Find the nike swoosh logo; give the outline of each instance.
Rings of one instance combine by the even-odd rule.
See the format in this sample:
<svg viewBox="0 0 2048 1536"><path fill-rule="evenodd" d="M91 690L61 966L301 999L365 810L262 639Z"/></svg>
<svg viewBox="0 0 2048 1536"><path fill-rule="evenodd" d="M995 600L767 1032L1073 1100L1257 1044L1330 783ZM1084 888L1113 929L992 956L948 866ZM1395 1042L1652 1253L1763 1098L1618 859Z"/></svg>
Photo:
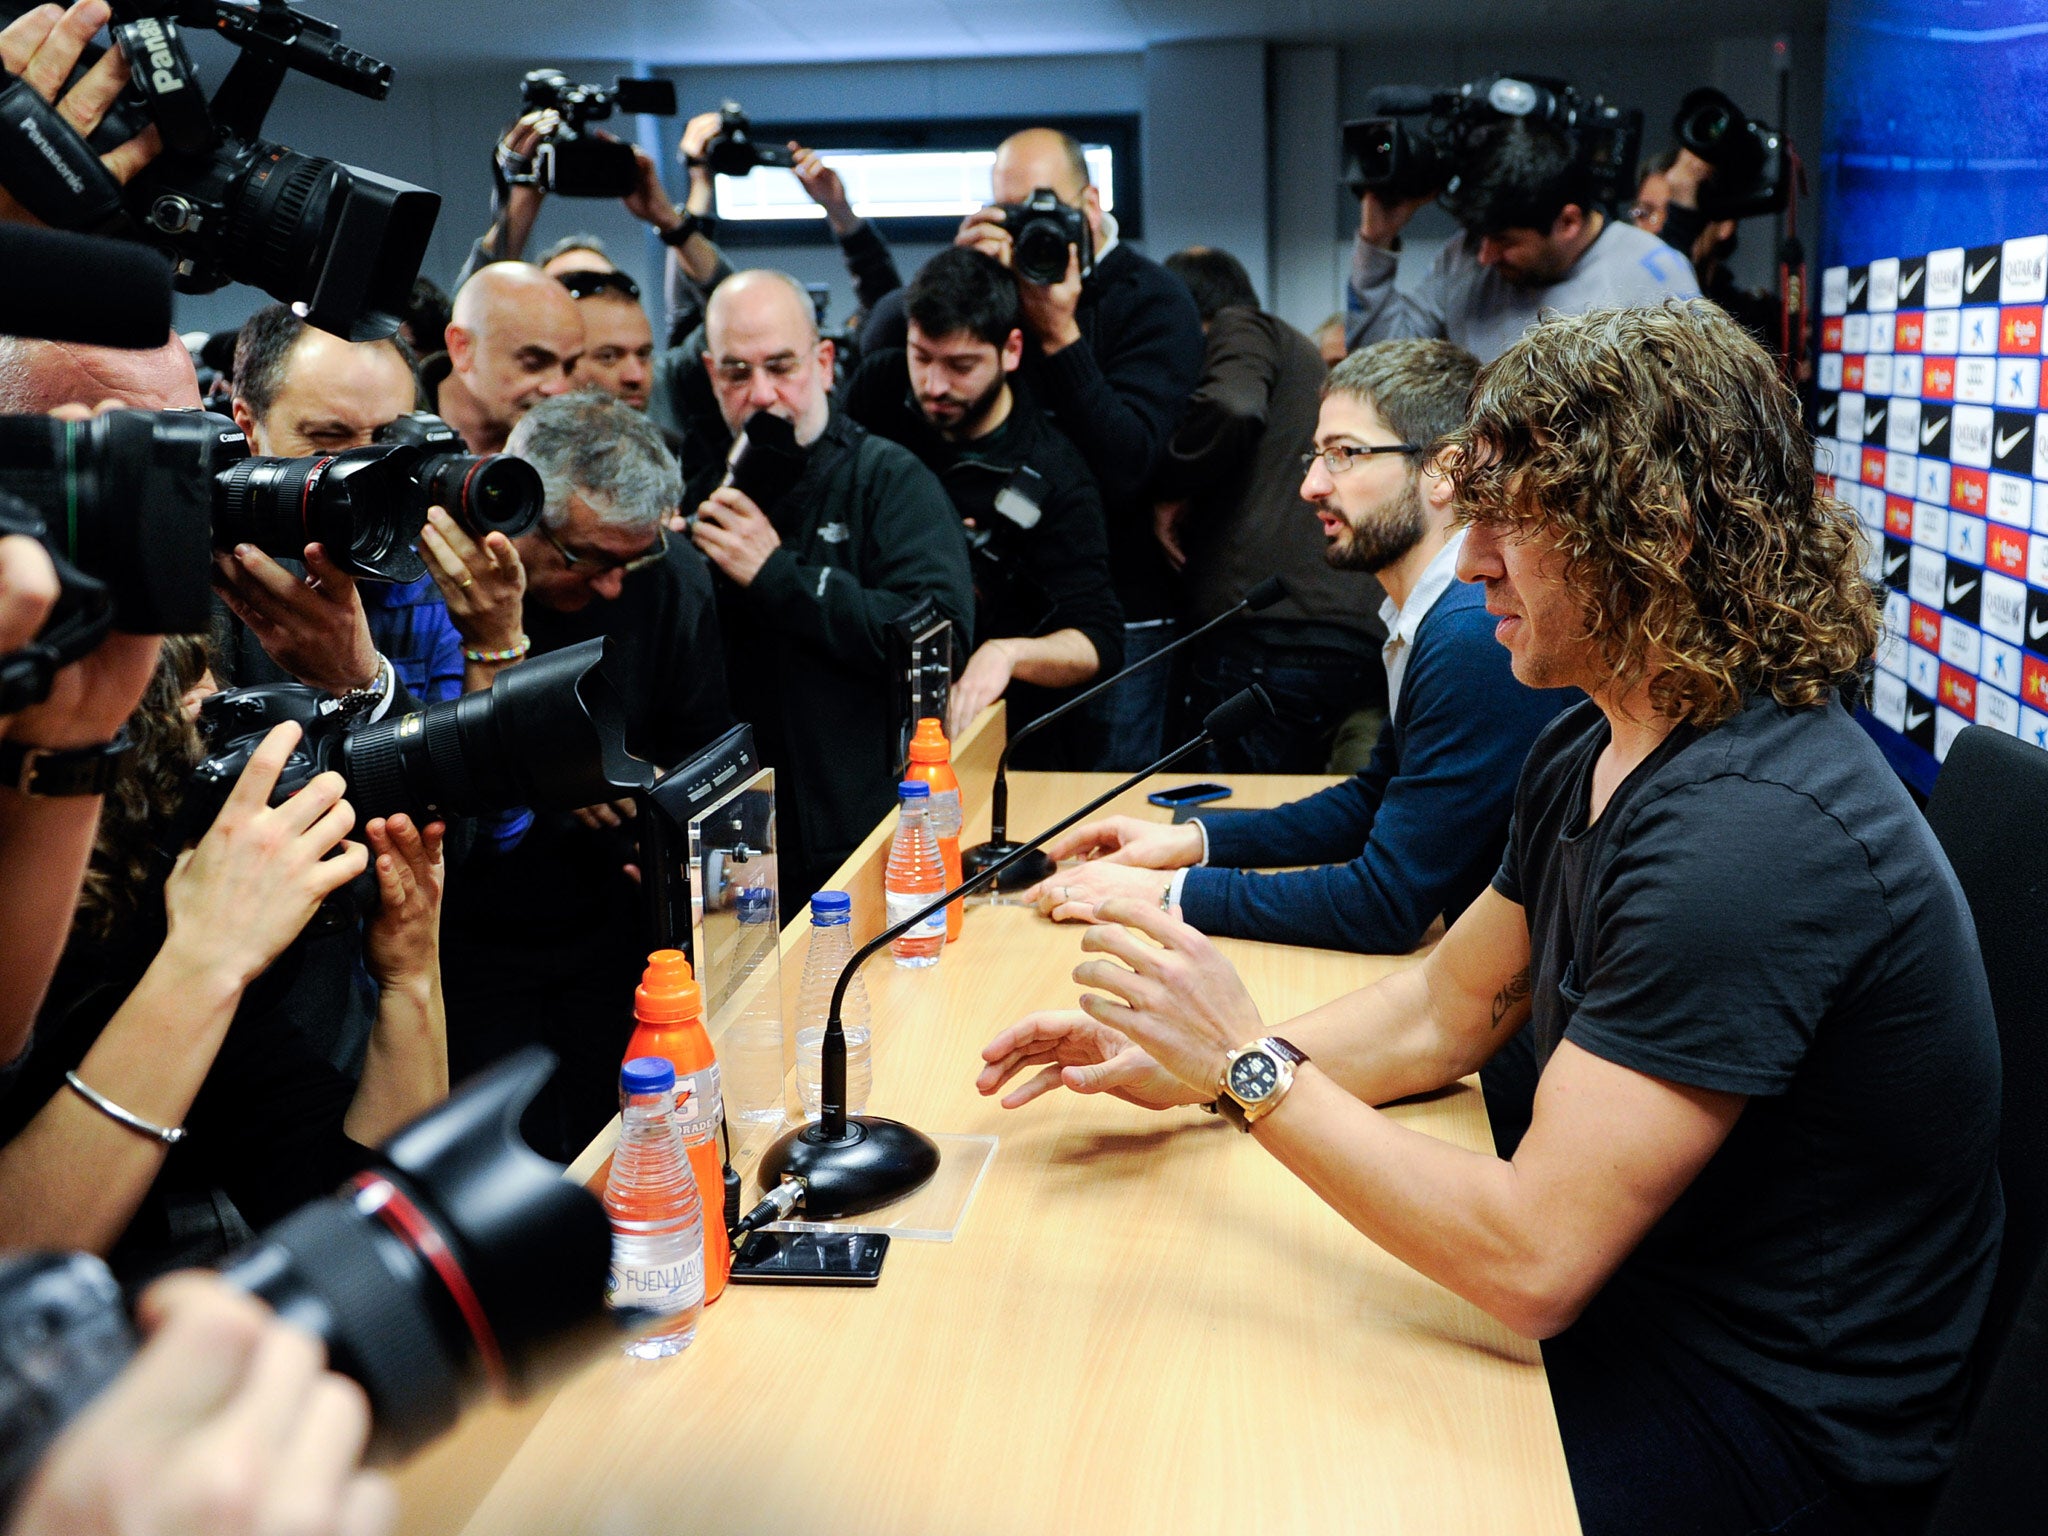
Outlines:
<svg viewBox="0 0 2048 1536"><path fill-rule="evenodd" d="M1918 728L1932 718L1932 711L1916 714L1909 707L1905 714L1905 728L1909 732Z"/></svg>
<svg viewBox="0 0 2048 1536"><path fill-rule="evenodd" d="M1859 278L1850 283L1848 290L1848 298L1851 303L1855 302L1862 292L1868 278Z"/></svg>
<svg viewBox="0 0 2048 1536"><path fill-rule="evenodd" d="M1902 553L1884 561L1883 575L1888 579L1896 574L1906 563L1908 558L1907 554Z"/></svg>
<svg viewBox="0 0 2048 1536"><path fill-rule="evenodd" d="M1922 423L1920 441L1923 447L1928 445L1944 430L1949 426L1948 418L1943 418L1928 422Z"/></svg>
<svg viewBox="0 0 2048 1536"><path fill-rule="evenodd" d="M2000 433L1997 437L1993 456L2002 458L2008 455L2030 428L2019 428L2009 435Z"/></svg>
<svg viewBox="0 0 2048 1536"><path fill-rule="evenodd" d="M2028 622L2029 639L2038 640L2048 635L2048 619L2037 619L2030 616Z"/></svg>
<svg viewBox="0 0 2048 1536"><path fill-rule="evenodd" d="M1986 260L1983 265L1967 272L1965 278L1965 291L1974 292L1997 262L1997 256Z"/></svg>
<svg viewBox="0 0 2048 1536"><path fill-rule="evenodd" d="M1864 421L1864 431L1866 438L1874 437L1882 427L1888 412L1888 408L1881 408L1874 413L1866 410Z"/></svg>
<svg viewBox="0 0 2048 1536"><path fill-rule="evenodd" d="M1951 578L1946 584L1946 603L1951 606L1966 597L1978 586L1977 580L1973 579L1959 586Z"/></svg>
<svg viewBox="0 0 2048 1536"><path fill-rule="evenodd" d="M1822 409L1818 415L1819 422L1824 426L1831 422L1835 416L1837 408L1834 404Z"/></svg>
<svg viewBox="0 0 2048 1536"><path fill-rule="evenodd" d="M1899 298L1902 300L1910 296L1919 283L1924 274L1924 267L1915 270L1900 280L1898 291Z"/></svg>

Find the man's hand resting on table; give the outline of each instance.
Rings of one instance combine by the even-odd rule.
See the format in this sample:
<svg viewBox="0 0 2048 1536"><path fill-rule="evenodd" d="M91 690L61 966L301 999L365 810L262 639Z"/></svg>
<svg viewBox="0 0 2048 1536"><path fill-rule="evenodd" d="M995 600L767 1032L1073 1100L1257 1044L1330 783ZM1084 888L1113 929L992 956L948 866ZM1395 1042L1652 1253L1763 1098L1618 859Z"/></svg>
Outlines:
<svg viewBox="0 0 2048 1536"><path fill-rule="evenodd" d="M1079 857L1146 869L1171 870L1198 864L1204 848L1201 830L1191 824L1171 825L1134 816L1118 815L1076 826L1049 843L1044 851L1056 861Z"/></svg>
<svg viewBox="0 0 2048 1536"><path fill-rule="evenodd" d="M1147 903L1156 909L1162 908L1173 877L1158 869L1136 868L1099 858L1059 869L1046 879L1022 893L1022 899L1036 904L1042 913L1055 921L1097 922L1096 912L1102 903L1121 898Z"/></svg>

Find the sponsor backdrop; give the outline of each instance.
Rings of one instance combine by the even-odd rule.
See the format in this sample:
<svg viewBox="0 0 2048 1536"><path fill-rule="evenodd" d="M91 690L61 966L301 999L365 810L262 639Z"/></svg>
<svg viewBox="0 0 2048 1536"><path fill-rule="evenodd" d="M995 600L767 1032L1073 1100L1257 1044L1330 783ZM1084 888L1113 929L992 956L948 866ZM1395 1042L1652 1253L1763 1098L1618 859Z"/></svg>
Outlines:
<svg viewBox="0 0 2048 1536"><path fill-rule="evenodd" d="M2032 84L2048 77L2048 0L1945 4L1840 0L1830 6L1820 351L1812 420L1823 484L1857 510L1869 536L1869 575L1887 585L1886 631L1865 723L1907 780L1926 790L1955 735L1970 722L1993 726L2048 750L2048 418L2042 393L2043 309L2048 290L2048 98Z"/></svg>

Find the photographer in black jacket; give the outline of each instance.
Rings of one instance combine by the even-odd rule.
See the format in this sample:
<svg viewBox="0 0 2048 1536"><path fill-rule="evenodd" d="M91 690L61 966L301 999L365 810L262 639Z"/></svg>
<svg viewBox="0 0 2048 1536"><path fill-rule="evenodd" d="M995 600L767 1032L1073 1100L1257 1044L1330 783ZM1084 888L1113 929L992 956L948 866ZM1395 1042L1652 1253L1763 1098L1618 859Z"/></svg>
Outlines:
<svg viewBox="0 0 2048 1536"><path fill-rule="evenodd" d="M976 649L952 691L950 730L956 738L985 706L1007 695L1011 733L1055 704L1068 691L1122 665L1122 612L1111 583L1099 490L1076 449L1042 412L1017 372L1024 348L1016 279L981 252L955 247L937 254L908 290L909 346L869 354L847 389L847 412L864 426L909 448L939 477L968 531L976 593ZM1054 726L1041 736L1031 766L1079 768L1087 757Z"/></svg>

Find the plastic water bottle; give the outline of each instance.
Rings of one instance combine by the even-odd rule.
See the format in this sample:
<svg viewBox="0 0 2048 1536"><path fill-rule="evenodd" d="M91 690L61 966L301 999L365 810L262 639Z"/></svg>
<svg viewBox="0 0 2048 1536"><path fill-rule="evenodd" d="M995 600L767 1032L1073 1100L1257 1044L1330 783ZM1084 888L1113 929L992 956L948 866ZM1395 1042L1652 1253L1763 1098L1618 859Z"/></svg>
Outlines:
<svg viewBox="0 0 2048 1536"><path fill-rule="evenodd" d="M845 891L821 890L811 900L811 935L799 992L796 1071L802 1115L812 1121L821 1115L821 1052L833 989L854 950L849 896ZM843 999L841 1021L847 1049L846 1112L853 1115L865 1109L872 1082L871 1021L869 1001L862 977L856 971Z"/></svg>
<svg viewBox="0 0 2048 1536"><path fill-rule="evenodd" d="M730 1246L722 1218L723 1162L717 1138L724 1117L720 1067L703 1021L701 990L682 951L670 949L652 953L635 997L636 1024L625 1058L657 1057L668 1062L674 1073L672 1109L696 1182L701 1202L715 1217L704 1222L704 1300L708 1306L722 1295L730 1271Z"/></svg>
<svg viewBox="0 0 2048 1536"><path fill-rule="evenodd" d="M960 786L950 763L950 745L939 719L930 717L919 719L909 750L908 779L917 779L930 786L929 823L939 846L945 868L946 888L958 887L963 878L960 843L963 820ZM957 941L963 928L965 898L949 903L946 920L947 942Z"/></svg>
<svg viewBox="0 0 2048 1536"><path fill-rule="evenodd" d="M627 1355L648 1360L677 1354L691 1343L704 1302L704 1259L701 1206L698 1191L674 1118L675 1069L664 1058L650 1057L629 1060L621 1071L621 1132L602 1200L614 1233L607 1301L613 1308L645 1310L662 1316L657 1328L626 1345Z"/></svg>
<svg viewBox="0 0 2048 1536"><path fill-rule="evenodd" d="M728 1120L749 1125L774 1125L782 1122L784 1090L783 1031L777 988L758 985L738 1017L730 1020L721 1039L722 1085ZM733 989L738 994L756 966L774 957L779 938L775 928L775 892L756 872L737 890L736 913L741 932L736 948L740 970Z"/></svg>
<svg viewBox="0 0 2048 1536"><path fill-rule="evenodd" d="M899 785L899 821L891 843L885 876L886 926L893 927L947 889L944 861L929 822L930 786L919 780L906 780ZM941 909L891 943L891 951L900 967L922 968L937 964L946 938L945 911Z"/></svg>

